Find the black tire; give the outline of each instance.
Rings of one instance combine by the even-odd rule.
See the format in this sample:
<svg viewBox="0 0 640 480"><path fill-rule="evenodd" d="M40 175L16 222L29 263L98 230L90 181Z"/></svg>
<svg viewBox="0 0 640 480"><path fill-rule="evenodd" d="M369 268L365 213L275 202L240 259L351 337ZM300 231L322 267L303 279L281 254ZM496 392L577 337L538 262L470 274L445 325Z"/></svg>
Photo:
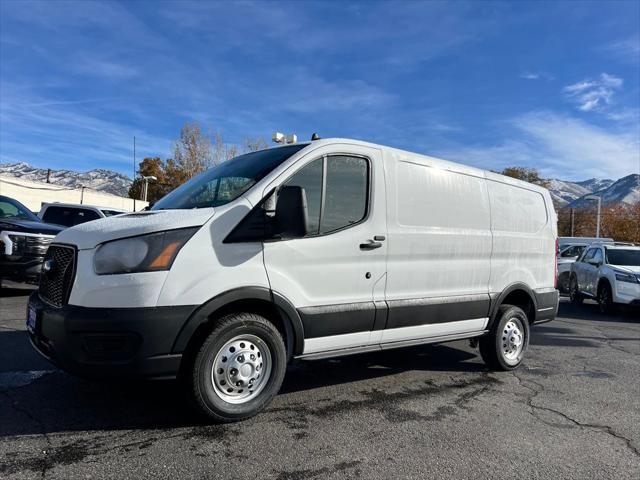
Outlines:
<svg viewBox="0 0 640 480"><path fill-rule="evenodd" d="M204 341L193 359L190 378L190 388L193 402L198 411L215 422L224 423L239 421L252 417L265 408L279 391L286 371L287 357L285 345L282 336L273 324L261 316L251 313L238 313L228 315L220 319ZM244 403L230 403L223 398L214 385L213 376L217 373L213 371L215 359L223 348L233 339L245 335L257 339L269 350L270 370L268 377L263 379L264 383L260 391Z"/></svg>
<svg viewBox="0 0 640 480"><path fill-rule="evenodd" d="M570 299L572 303L578 305L582 303L584 299L580 293L578 289L577 279L574 274L570 277L569 288L569 293Z"/></svg>
<svg viewBox="0 0 640 480"><path fill-rule="evenodd" d="M609 314L614 312L614 306L611 288L607 281L602 281L598 288L597 299L599 311L604 314Z"/></svg>
<svg viewBox="0 0 640 480"><path fill-rule="evenodd" d="M511 305L502 305L499 308L496 318L490 331L488 334L480 338L479 345L480 354L486 364L490 369L507 371L512 370L518 367L522 361L528 346L529 340L529 322L525 313L521 308ZM522 347L516 357L510 358L504 351L503 346L507 340L505 338L507 324L512 321L515 323L520 331L521 343Z"/></svg>
<svg viewBox="0 0 640 480"><path fill-rule="evenodd" d="M568 293L569 291L569 281L570 277L569 272L562 272L558 278L557 286L558 284L558 290L562 293Z"/></svg>

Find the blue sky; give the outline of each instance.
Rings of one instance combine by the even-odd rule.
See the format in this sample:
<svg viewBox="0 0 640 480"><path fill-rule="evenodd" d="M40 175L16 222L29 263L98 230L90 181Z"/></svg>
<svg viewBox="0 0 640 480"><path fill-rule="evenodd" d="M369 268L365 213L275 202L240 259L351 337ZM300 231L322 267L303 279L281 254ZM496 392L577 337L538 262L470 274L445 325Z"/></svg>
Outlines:
<svg viewBox="0 0 640 480"><path fill-rule="evenodd" d="M576 2L317 2L80 2L0 0L0 162L24 161L43 167L85 170L100 167L131 173L133 135L137 138L138 156L172 156L172 143L185 121L196 121L223 134L228 142L239 142L248 135L269 138L272 131L296 132L301 140L312 135L350 137L372 141L491 169L514 165L537 167L544 176L575 180L640 173L640 1Z"/></svg>

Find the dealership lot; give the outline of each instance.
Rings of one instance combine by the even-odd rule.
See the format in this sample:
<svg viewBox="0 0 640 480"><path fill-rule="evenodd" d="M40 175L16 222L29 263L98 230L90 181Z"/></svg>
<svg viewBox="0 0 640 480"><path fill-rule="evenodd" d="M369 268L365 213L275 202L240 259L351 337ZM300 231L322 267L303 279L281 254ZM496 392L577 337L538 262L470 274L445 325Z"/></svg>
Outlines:
<svg viewBox="0 0 640 480"><path fill-rule="evenodd" d="M192 415L173 382L135 383L94 383L75 378L53 368L32 350L25 331L24 316L28 290L9 287L0 293L0 478L161 478L172 477L213 478L222 477L296 479L357 477L378 478L480 477L485 478L640 478L640 315L634 311L611 316L599 315L593 302L576 307L562 299L558 320L534 328L528 355L522 368L512 373L489 373L467 341L290 365L282 392L265 412L247 422L222 426L208 426Z"/></svg>

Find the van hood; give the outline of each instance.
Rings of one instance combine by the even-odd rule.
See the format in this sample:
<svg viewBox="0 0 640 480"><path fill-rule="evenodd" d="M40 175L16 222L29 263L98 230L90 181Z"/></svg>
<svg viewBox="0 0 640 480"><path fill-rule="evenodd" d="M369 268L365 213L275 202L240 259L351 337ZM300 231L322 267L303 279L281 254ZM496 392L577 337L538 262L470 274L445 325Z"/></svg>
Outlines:
<svg viewBox="0 0 640 480"><path fill-rule="evenodd" d="M214 208L203 208L204 209L146 211L108 217L88 222L66 229L56 236L54 242L76 245L79 250L94 248L101 243L112 240L167 230L202 226L214 215Z"/></svg>

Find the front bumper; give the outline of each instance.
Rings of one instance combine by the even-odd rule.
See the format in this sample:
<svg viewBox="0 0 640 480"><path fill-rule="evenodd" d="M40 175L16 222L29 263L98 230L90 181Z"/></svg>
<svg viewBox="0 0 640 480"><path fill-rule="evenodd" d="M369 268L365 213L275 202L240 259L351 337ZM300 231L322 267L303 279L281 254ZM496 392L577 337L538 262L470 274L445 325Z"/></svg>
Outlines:
<svg viewBox="0 0 640 480"><path fill-rule="evenodd" d="M23 257L18 260L9 260L8 256L0 253L0 279L5 279L17 282L23 282L37 284L39 279L42 265L43 257L29 258L30 257L25 258Z"/></svg>
<svg viewBox="0 0 640 480"><path fill-rule="evenodd" d="M613 300L615 303L624 304L631 306L640 306L640 284L635 284L626 282L616 281L616 287L613 292Z"/></svg>
<svg viewBox="0 0 640 480"><path fill-rule="evenodd" d="M175 378L179 370L182 354L172 352L173 344L182 327L196 307L186 306L132 308L91 308L68 305L58 308L49 305L40 298L38 292L33 292L29 298L27 315L32 308L36 313L36 328L28 328L31 342L36 350L55 365L71 373L85 377L120 377Z"/></svg>

